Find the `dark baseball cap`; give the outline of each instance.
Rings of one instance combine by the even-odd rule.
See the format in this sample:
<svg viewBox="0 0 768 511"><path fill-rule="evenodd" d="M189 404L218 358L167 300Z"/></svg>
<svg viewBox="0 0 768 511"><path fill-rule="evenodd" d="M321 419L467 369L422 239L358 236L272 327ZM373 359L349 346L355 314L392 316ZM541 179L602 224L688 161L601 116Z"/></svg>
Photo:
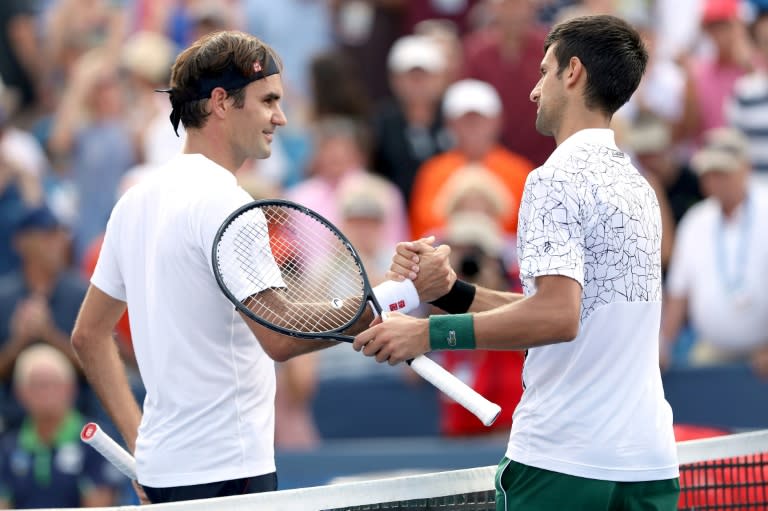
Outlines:
<svg viewBox="0 0 768 511"><path fill-rule="evenodd" d="M15 233L18 234L24 232L38 230L48 231L60 228L63 225L53 212L46 205L31 208L21 215L15 227Z"/></svg>

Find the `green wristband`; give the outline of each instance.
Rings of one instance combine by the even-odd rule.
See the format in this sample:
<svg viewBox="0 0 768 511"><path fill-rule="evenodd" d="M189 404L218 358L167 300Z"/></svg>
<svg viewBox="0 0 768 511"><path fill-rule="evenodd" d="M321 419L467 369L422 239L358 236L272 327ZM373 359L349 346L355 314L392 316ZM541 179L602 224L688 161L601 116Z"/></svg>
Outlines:
<svg viewBox="0 0 768 511"><path fill-rule="evenodd" d="M432 351L441 350L471 350L476 348L476 342L474 332L473 315L468 313L463 314L447 315L431 315L429 318L429 329L430 347Z"/></svg>

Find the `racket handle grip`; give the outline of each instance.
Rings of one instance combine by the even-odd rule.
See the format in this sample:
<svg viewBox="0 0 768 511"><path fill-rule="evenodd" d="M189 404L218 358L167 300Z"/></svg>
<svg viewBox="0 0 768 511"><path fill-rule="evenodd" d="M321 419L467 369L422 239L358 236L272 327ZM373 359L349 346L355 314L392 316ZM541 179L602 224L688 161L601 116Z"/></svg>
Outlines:
<svg viewBox="0 0 768 511"><path fill-rule="evenodd" d="M117 443L95 423L88 423L83 428L81 432L81 440L85 443L89 444L126 476L132 480L136 480L136 465L135 460L132 455L125 450Z"/></svg>
<svg viewBox="0 0 768 511"><path fill-rule="evenodd" d="M438 364L427 357L422 355L408 362L412 369L419 375L476 416L487 427L494 423L501 411L501 406L488 400Z"/></svg>

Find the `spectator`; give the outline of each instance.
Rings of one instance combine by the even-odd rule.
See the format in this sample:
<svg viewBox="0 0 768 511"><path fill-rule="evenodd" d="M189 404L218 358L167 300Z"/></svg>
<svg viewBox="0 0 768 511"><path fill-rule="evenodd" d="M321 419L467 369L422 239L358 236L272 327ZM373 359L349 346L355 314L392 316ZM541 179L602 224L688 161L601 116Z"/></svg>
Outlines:
<svg viewBox="0 0 768 511"><path fill-rule="evenodd" d="M162 165L181 152L185 134L182 127L177 137L168 121L171 111L169 99L155 90L167 87L169 76L169 70L178 51L171 40L161 34L143 31L131 35L125 42L120 55L121 68L128 72L128 89L131 93L130 101L131 109L126 112L130 129L134 135L139 160L150 166Z"/></svg>
<svg viewBox="0 0 768 511"><path fill-rule="evenodd" d="M754 61L746 27L740 16L739 0L706 0L701 21L702 28L713 47L713 54L692 58L687 66L687 79L684 115L681 121L680 136L697 142L703 132L726 125L724 107L736 81L753 69Z"/></svg>
<svg viewBox="0 0 768 511"><path fill-rule="evenodd" d="M546 31L537 26L535 2L528 0L500 0L491 4L495 22L490 28L470 35L465 39L464 69L466 77L473 78L489 83L495 88L501 97L503 108L502 142L510 150L525 157L536 165L542 164L554 147L553 141L535 132L536 105L528 99L528 94L539 80L539 65Z"/></svg>
<svg viewBox="0 0 768 511"><path fill-rule="evenodd" d="M314 121L327 117L346 117L363 122L368 120L370 116L369 97L359 77L359 70L353 61L341 51L327 51L315 55L311 60L310 68L312 95L312 111L309 117Z"/></svg>
<svg viewBox="0 0 768 511"><path fill-rule="evenodd" d="M69 237L58 220L45 205L26 211L16 227L13 242L22 262L21 269L0 278L0 380L5 386L9 385L13 366L19 353L31 344L39 342L45 343L59 350L73 361L74 356L69 343L69 334L73 327L79 305L85 295L86 284L78 273L68 269ZM11 423L18 419L18 408L11 402L5 402L3 417Z"/></svg>
<svg viewBox="0 0 768 511"><path fill-rule="evenodd" d="M673 144L672 129L666 121L652 114L643 114L629 126L626 136L626 145L634 156L639 168L647 177L651 176L660 187L663 201L668 203L672 217L672 225L662 225L665 233L675 229L688 209L701 200L702 196L697 175L693 172L688 164L682 161Z"/></svg>
<svg viewBox="0 0 768 511"><path fill-rule="evenodd" d="M441 47L444 54L446 63L445 78L446 84L450 84L460 79L463 73L463 51L462 40L455 24L450 21L442 19L436 20L425 20L418 23L414 28L414 34L426 36L431 38Z"/></svg>
<svg viewBox="0 0 768 511"><path fill-rule="evenodd" d="M768 278L768 247L765 233L768 228L768 191L760 183L750 180L751 167L748 151L748 140L734 128L721 128L705 133L703 148L693 156L692 165L697 173L707 199L691 208L684 217L678 229L677 240L669 271L662 326L662 363L668 363L668 351L678 336L687 316L697 337L690 355L690 363L705 364L741 361L745 362L761 360L768 352L768 296L765 292L765 283ZM755 367L768 377L767 367L761 364Z"/></svg>
<svg viewBox="0 0 768 511"><path fill-rule="evenodd" d="M683 69L667 55L661 53L658 43L657 28L647 11L632 16L630 20L641 35L648 50L649 58L647 69L636 92L625 105L616 112L612 122L621 121L630 124L645 114L657 116L674 128L672 135L676 134L683 117L686 79Z"/></svg>
<svg viewBox="0 0 768 511"><path fill-rule="evenodd" d="M42 202L43 195L41 180L45 160L39 147L32 137L25 132L17 129L10 124L10 115L16 105L12 93L0 83L0 277L19 268L20 262L18 255L12 247L12 239L15 226L27 208Z"/></svg>
<svg viewBox="0 0 768 511"><path fill-rule="evenodd" d="M310 95L312 62L315 54L331 51L333 40L332 14L329 2L307 2L303 0L281 0L279 8L274 8L273 0L242 0L247 31L269 41L281 56L285 67L284 76L288 116L293 119L297 100L306 100ZM346 84L342 78L336 77L336 85L343 88Z"/></svg>
<svg viewBox="0 0 768 511"><path fill-rule="evenodd" d="M22 109L31 113L39 102L43 71L43 62L39 57L41 53L36 26L36 19L37 13L36 2L20 0L6 0L0 3L0 62L0 76L6 87L18 95Z"/></svg>
<svg viewBox="0 0 768 511"><path fill-rule="evenodd" d="M764 65L738 80L733 89L732 95L726 103L726 115L729 124L741 130L750 139L750 153L756 176L768 181L768 72L765 67L768 63L768 4L759 8L755 18L750 27L750 33L758 54Z"/></svg>
<svg viewBox="0 0 768 511"><path fill-rule="evenodd" d="M48 148L56 158L69 163L63 174L75 184L78 196L77 216L73 230L75 255L78 262L91 242L103 232L115 199L118 185L124 173L136 163L137 150L127 119L123 83L115 65L108 53L99 48L86 54L78 61L64 96L55 115L48 144Z"/></svg>
<svg viewBox="0 0 768 511"><path fill-rule="evenodd" d="M15 391L25 411L24 424L0 438L0 507L5 508L9 506L15 509L77 507L104 507L116 504L117 486L125 481L124 477L93 449L80 442L80 433L85 421L74 408L76 389L75 372L68 359L59 351L47 345L37 345L26 349L18 358L13 379Z"/></svg>
<svg viewBox="0 0 768 511"><path fill-rule="evenodd" d="M356 178L366 172L367 141L361 125L349 119L339 118L327 118L317 123L314 130L315 138L315 149L310 165L310 175L303 181L287 191L287 198L304 205L320 213L336 225L341 219L339 191L347 180ZM407 227L403 201L398 191L390 182L381 191L386 195L388 207L383 238L392 247L400 240L405 239Z"/></svg>
<svg viewBox="0 0 768 511"><path fill-rule="evenodd" d="M403 29L404 33L409 33L414 32L419 23L430 20L443 20L448 21L455 25L460 33L466 33L469 28L469 16L473 8L485 0L437 0L410 0L404 3L404 25Z"/></svg>
<svg viewBox="0 0 768 511"><path fill-rule="evenodd" d="M448 149L452 143L443 125L440 103L445 86L446 59L441 47L430 36L405 36L397 41L391 48L387 62L394 96L380 106L373 119L374 135L374 171L391 180L400 190L407 204L409 204L414 177L419 166L429 158Z"/></svg>
<svg viewBox="0 0 768 511"><path fill-rule="evenodd" d="M387 69L379 64L385 61L392 45L403 33L402 11L404 2L400 0L371 0L339 1L335 0L330 2L332 9L332 17L335 39L341 50L352 58L362 72L360 76L373 101L381 100L389 96L391 92L387 79Z"/></svg>
<svg viewBox="0 0 768 511"><path fill-rule="evenodd" d="M502 107L500 99L494 88L486 83L475 80L463 80L450 86L446 92L443 104L443 112L448 127L455 138L456 144L454 148L430 158L421 166L416 174L409 211L412 231L416 238L441 227L445 222L447 213L436 206L436 201L448 180L462 168L468 165L480 165L497 178L509 199L502 221L504 229L508 234L515 235L517 223L517 212L528 173L532 170L533 164L525 158L506 149L499 142L502 119Z"/></svg>
<svg viewBox="0 0 768 511"><path fill-rule="evenodd" d="M341 186L338 193L340 216L340 227L357 251L360 256L372 285L377 285L385 280L385 274L388 269L395 246L387 232L393 206L388 203L394 192L391 183L380 177L369 173L364 173L346 180Z"/></svg>
<svg viewBox="0 0 768 511"><path fill-rule="evenodd" d="M58 96L67 89L69 82L76 79L72 74L82 56L98 48L116 60L121 45L128 31L128 14L123 2L116 2L108 0L55 0L48 3L46 11L41 17L43 32L43 51L38 54L44 57L47 74L46 78L55 89L52 93L57 101L63 99Z"/></svg>

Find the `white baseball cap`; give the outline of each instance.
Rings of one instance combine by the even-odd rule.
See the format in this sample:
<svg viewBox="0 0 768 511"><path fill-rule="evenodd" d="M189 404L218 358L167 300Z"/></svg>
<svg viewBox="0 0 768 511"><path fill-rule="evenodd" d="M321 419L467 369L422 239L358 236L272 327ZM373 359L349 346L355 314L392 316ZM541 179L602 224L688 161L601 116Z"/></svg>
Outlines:
<svg viewBox="0 0 768 511"><path fill-rule="evenodd" d="M487 117L494 117L500 114L502 110L502 104L499 95L493 86L485 82L472 79L465 79L452 84L446 91L443 102L443 111L446 118L457 118L471 112L477 113Z"/></svg>
<svg viewBox="0 0 768 511"><path fill-rule="evenodd" d="M691 167L699 176L711 171L733 172L739 169L743 163L750 161L749 142L745 135L737 129L729 127L723 127L710 130L704 134L704 143L701 149L694 154L691 160Z"/></svg>
<svg viewBox="0 0 768 511"><path fill-rule="evenodd" d="M408 71L419 68L429 72L441 72L446 69L446 58L441 48L438 43L428 36L416 35L407 35L397 40L391 48L388 57L388 66L390 71L399 73Z"/></svg>

